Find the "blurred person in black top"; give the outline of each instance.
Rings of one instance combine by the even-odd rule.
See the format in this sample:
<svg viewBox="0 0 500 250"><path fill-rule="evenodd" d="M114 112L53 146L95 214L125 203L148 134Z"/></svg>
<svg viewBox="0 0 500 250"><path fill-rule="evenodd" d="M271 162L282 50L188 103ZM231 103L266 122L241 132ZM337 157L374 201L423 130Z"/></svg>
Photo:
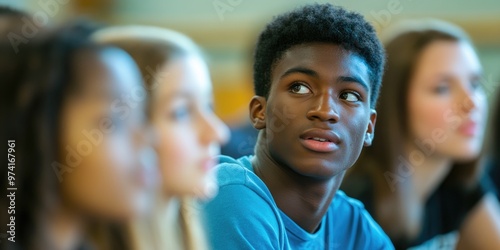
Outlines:
<svg viewBox="0 0 500 250"><path fill-rule="evenodd" d="M373 145L363 151L358 161L348 174L341 188L349 195L362 201L375 219L383 228L399 249L419 246L428 249L500 249L500 207L491 190L484 186L480 180L482 171L481 156L487 113L486 95L480 83L482 70L479 60L467 35L454 25L436 20L419 20L397 26L387 31L385 46L388 57L385 74L382 81L383 87L377 108L379 112L377 119L378 124Z"/></svg>

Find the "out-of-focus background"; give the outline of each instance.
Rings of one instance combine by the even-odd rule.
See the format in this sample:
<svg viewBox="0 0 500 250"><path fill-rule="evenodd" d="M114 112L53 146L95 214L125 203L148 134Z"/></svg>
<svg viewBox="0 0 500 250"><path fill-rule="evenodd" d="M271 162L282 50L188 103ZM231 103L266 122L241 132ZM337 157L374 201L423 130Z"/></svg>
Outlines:
<svg viewBox="0 0 500 250"><path fill-rule="evenodd" d="M468 32L475 44L484 67L484 81L489 98L499 84L500 76L500 0L372 0L368 1L352 0L319 1L301 0L0 0L0 3L26 10L34 14L34 22L53 24L63 22L78 16L85 16L106 24L133 24L154 25L170 28L187 34L204 49L208 58L215 90L216 112L230 125L247 118L247 103L253 94L252 83L252 50L258 34L272 17L301 5L313 2L329 2L361 13L372 22L379 32L392 23L403 19L432 17L446 20L458 24Z"/></svg>

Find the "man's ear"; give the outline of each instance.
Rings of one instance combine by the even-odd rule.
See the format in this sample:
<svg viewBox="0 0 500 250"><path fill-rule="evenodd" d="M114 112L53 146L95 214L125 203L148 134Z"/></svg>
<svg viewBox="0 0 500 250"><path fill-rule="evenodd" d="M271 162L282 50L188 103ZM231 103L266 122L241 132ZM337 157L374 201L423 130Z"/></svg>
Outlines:
<svg viewBox="0 0 500 250"><path fill-rule="evenodd" d="M251 99L249 107L250 119L253 125L253 127L259 130L263 129L266 127L265 116L266 105L266 101L265 97L259 96L255 96Z"/></svg>
<svg viewBox="0 0 500 250"><path fill-rule="evenodd" d="M377 115L376 111L373 109L371 109L369 122L365 133L364 140L364 147L371 146L374 137L375 126Z"/></svg>

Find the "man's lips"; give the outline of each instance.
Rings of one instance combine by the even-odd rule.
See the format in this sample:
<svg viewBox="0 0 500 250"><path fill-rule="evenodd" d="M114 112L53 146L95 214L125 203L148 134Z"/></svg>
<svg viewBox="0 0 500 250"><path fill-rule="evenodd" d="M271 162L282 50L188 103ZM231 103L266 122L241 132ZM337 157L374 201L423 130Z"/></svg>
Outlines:
<svg viewBox="0 0 500 250"><path fill-rule="evenodd" d="M315 129L310 129L306 131L300 135L300 140L303 146L308 149L312 151L319 152L330 152L334 151L338 149L338 145L341 141L337 134L330 130L328 130L313 128Z"/></svg>

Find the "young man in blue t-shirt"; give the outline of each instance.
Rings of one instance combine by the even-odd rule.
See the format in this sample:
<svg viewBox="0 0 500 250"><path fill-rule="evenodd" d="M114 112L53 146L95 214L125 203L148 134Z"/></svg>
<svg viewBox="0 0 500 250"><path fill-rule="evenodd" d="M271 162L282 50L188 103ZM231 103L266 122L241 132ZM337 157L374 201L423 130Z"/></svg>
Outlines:
<svg viewBox="0 0 500 250"><path fill-rule="evenodd" d="M381 82L385 54L373 28L360 15L329 4L312 4L279 16L269 23L259 38L255 52L254 81L256 96L250 101L250 117L254 127L260 130L254 156L237 159L222 157L218 169L219 195L204 206L209 240L214 249L393 249L391 242L358 201L351 199L338 189L346 171L357 159L363 146L369 146L372 142L376 117L375 106Z"/></svg>

